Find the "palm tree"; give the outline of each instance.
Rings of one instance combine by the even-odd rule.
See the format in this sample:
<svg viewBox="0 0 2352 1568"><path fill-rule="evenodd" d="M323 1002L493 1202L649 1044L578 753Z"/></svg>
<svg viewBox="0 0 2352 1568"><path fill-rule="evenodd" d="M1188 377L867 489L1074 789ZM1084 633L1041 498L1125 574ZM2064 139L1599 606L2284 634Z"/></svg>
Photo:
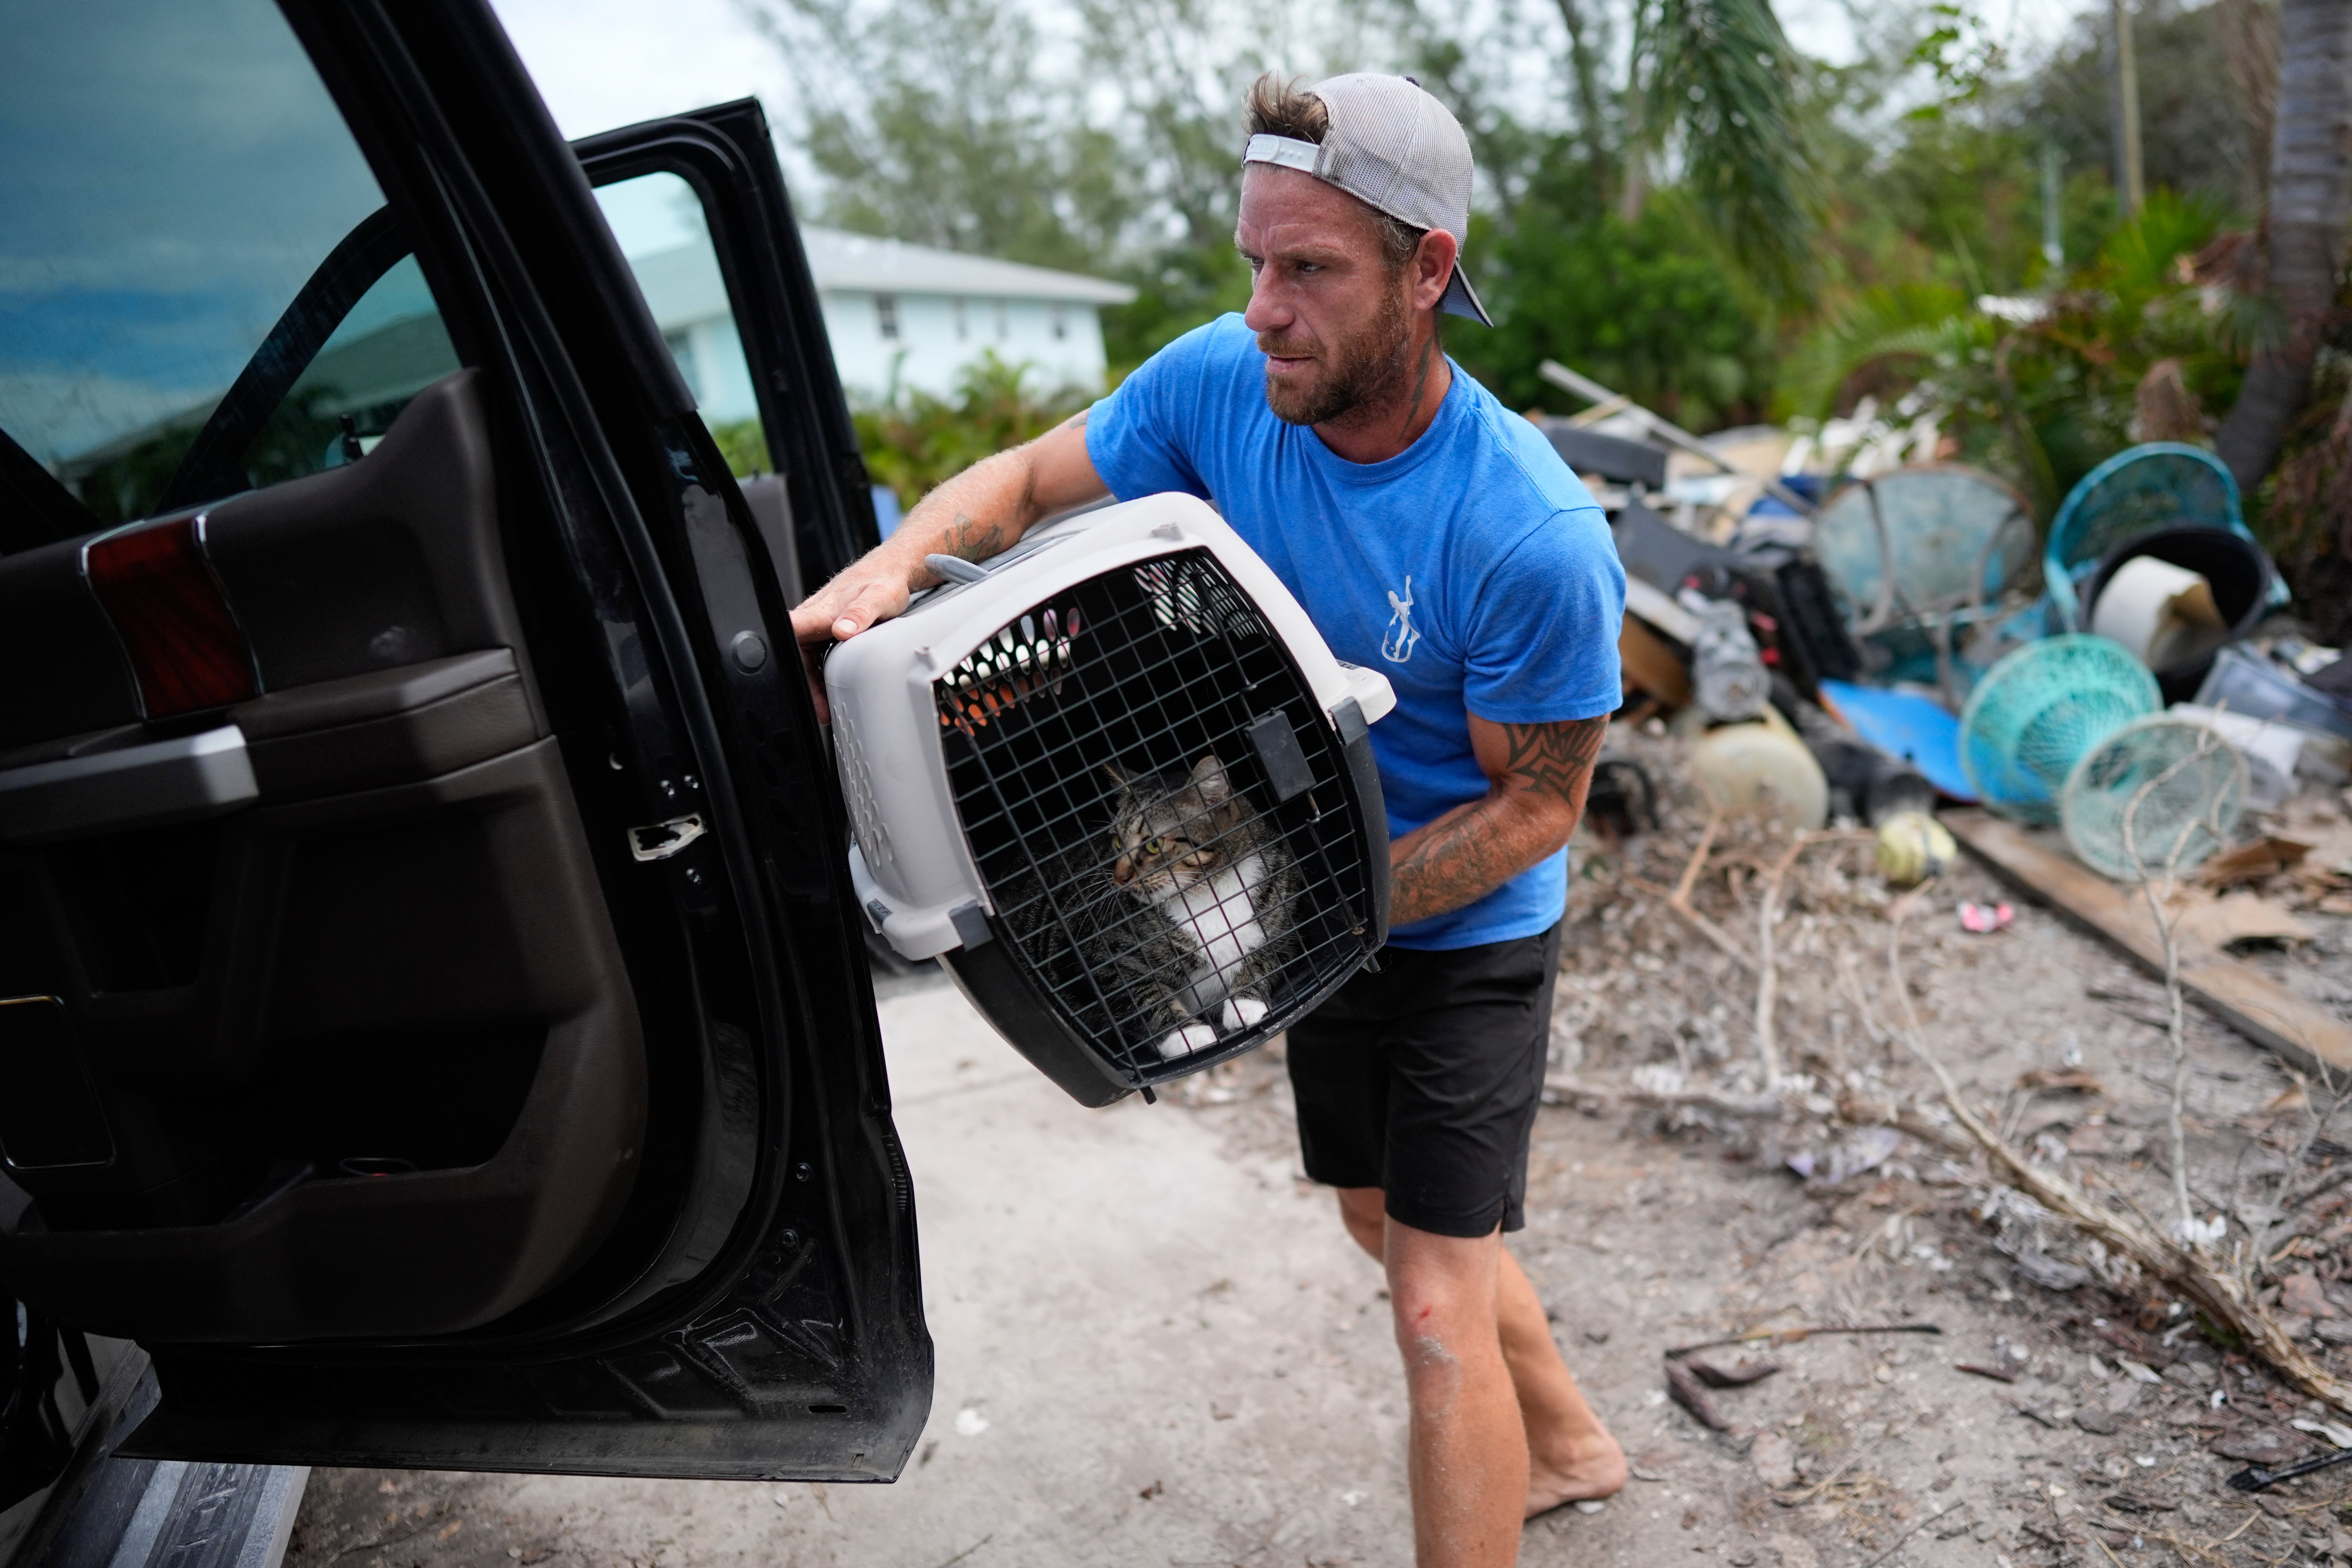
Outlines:
<svg viewBox="0 0 2352 1568"><path fill-rule="evenodd" d="M2308 394L2312 367L2334 307L2352 196L2352 6L2344 0L2283 0L2280 16L2281 69L2264 237L2269 277L2284 319L2277 338L2254 354L2234 405L2216 437L2217 450L2249 491L2267 474Z"/></svg>
<svg viewBox="0 0 2352 1568"><path fill-rule="evenodd" d="M1684 177L1709 224L1758 281L1779 289L1800 286L1811 271L1811 243L1821 207L1817 180L1801 121L1801 68L1769 0L1632 0L1625 79L1612 115L1597 81L1606 37L1580 0L1556 0L1569 39L1577 119L1601 200L1613 203L1628 222L1637 219L1648 190L1650 162L1670 149L1678 155ZM1605 23L1607 6L1594 7Z"/></svg>

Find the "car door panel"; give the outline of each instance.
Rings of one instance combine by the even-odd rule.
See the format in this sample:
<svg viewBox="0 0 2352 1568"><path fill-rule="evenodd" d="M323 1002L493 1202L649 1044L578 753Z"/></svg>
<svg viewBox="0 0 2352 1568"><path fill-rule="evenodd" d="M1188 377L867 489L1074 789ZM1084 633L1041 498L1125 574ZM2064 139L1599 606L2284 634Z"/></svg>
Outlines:
<svg viewBox="0 0 2352 1568"><path fill-rule="evenodd" d="M120 1452L152 1458L887 1480L920 1433L931 1389L906 1166L898 1148L844 848L843 809L789 637L787 585L800 571L830 572L872 533L839 387L788 331L763 337L782 491L757 510L725 471L566 149L481 0L288 0L285 8L393 203L331 258L208 424L173 490L250 657L258 694L183 722L237 729L256 797L202 817L0 847L0 936L23 936L5 994L42 998L13 1037L0 1026L0 1071L65 1103L89 1080L81 1165L0 1173L0 1277L73 1325L136 1332L152 1357L160 1398ZM349 304L401 249L412 246L467 372L417 395L379 443L328 471L211 501ZM157 731L116 632L85 603L73 542L0 559L0 604L30 603L84 650L76 690L0 701L0 769ZM729 236L735 286L819 321L756 243L789 209ZM765 142L706 181L709 198L746 211L782 192ZM215 1145L259 1126L310 1129L309 1142L229 1172ZM173 1117L151 1103L184 1091L216 1114ZM47 1079L9 1065L39 1051Z"/></svg>
<svg viewBox="0 0 2352 1568"><path fill-rule="evenodd" d="M56 1000L0 1010L0 1038L21 1036L14 1058L68 1048L97 1092L62 1088L70 1121L108 1126L108 1158L24 1159L26 1133L58 1114L36 1093L14 1093L0 1122L11 1184L29 1198L0 1223L0 1269L34 1308L93 1332L185 1342L459 1331L531 1300L602 1239L630 1187L644 1121L644 1057L635 1010L559 753L530 700L497 531L488 440L472 372L416 397L368 460L214 505L195 533L268 694L226 709L199 734L236 736L252 793L213 819L168 826L99 822L17 852L12 900L48 910L50 966L16 994ZM22 556L0 560L0 580L21 568L86 600L89 590ZM105 763L102 750L47 768Z"/></svg>

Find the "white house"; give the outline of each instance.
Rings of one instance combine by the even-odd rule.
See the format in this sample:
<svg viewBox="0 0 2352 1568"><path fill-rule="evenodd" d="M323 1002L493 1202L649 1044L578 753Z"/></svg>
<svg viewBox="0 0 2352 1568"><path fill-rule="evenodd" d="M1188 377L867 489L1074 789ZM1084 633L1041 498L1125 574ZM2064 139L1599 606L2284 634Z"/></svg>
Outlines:
<svg viewBox="0 0 2352 1568"><path fill-rule="evenodd" d="M1091 393L1102 385L1107 362L1097 310L1134 299L1132 288L1093 278L815 226L800 231L819 294L838 374L854 402L879 403L913 390L950 397L967 367L990 350L1005 363L1027 366L1028 384L1040 393L1071 385ZM752 385L714 253L705 241L631 257L644 295L709 420L724 421L755 416Z"/></svg>

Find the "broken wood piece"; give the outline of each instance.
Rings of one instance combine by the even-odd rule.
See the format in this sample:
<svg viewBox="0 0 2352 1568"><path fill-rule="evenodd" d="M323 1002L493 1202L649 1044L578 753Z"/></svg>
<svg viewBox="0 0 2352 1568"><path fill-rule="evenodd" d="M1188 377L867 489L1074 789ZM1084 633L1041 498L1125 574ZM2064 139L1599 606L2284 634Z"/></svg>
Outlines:
<svg viewBox="0 0 2352 1568"><path fill-rule="evenodd" d="M1782 1077L1776 1034L1775 1013L1778 985L1775 933L1780 916L1780 891L1787 873L1808 847L1820 843L1849 843L1873 839L1871 834L1831 830L1800 832L1766 874L1759 914L1757 970L1759 977L1755 1009L1755 1029L1763 1077L1768 1087L1778 1084ZM1685 885L1692 880L1686 872Z"/></svg>
<svg viewBox="0 0 2352 1568"><path fill-rule="evenodd" d="M1941 1326L1931 1322L1868 1325L1823 1324L1780 1329L1759 1327L1728 1337L1668 1349L1664 1353L1668 1359L1676 1359L1698 1351L1768 1342L1775 1345L1796 1343L1813 1336L1885 1333L1915 1333L1941 1335Z"/></svg>
<svg viewBox="0 0 2352 1568"><path fill-rule="evenodd" d="M1688 707L1692 697L1688 668L1664 640L1629 608L1621 625L1618 648L1624 684L1629 689L1641 691L1673 708Z"/></svg>
<svg viewBox="0 0 2352 1568"><path fill-rule="evenodd" d="M2061 913L2110 941L2145 966L2160 974L2164 965L2163 941L2140 900L2075 863L2019 826L1976 809L1946 811L1940 818L1960 842L2011 880L2040 897ZM2352 1025L2275 984L2251 967L2224 955L2184 955L2179 976L2185 992L2229 1026L2307 1070L2352 1071Z"/></svg>
<svg viewBox="0 0 2352 1568"><path fill-rule="evenodd" d="M1955 1363L1955 1370L2006 1384L2012 1384L2016 1381L2014 1373L1996 1367L1979 1363Z"/></svg>
<svg viewBox="0 0 2352 1568"><path fill-rule="evenodd" d="M2094 1074L2079 1069L2052 1069L2033 1068L2021 1074L2017 1081L2018 1089L2039 1092L2072 1092L2096 1095L2105 1094L2104 1085Z"/></svg>
<svg viewBox="0 0 2352 1568"><path fill-rule="evenodd" d="M1668 1360L1664 1369L1670 1394L1674 1399L1704 1426L1714 1431L1729 1433L1733 1426L1715 1406L1696 1379L1678 1363Z"/></svg>
<svg viewBox="0 0 2352 1568"><path fill-rule="evenodd" d="M1779 1363L1769 1362L1742 1362L1738 1366L1727 1369L1693 1358L1681 1363L1702 1383L1715 1389L1746 1386L1760 1381L1782 1370Z"/></svg>

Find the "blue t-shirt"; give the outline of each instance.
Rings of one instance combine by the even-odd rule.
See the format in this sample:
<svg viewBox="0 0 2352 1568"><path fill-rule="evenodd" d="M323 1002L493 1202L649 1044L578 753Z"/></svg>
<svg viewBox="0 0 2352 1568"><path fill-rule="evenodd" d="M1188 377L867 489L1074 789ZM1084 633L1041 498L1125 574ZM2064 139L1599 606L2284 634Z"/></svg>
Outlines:
<svg viewBox="0 0 2352 1568"><path fill-rule="evenodd" d="M1333 454L1311 428L1281 422L1264 394L1265 357L1239 315L1227 315L1170 343L1092 408L1087 428L1087 451L1099 476L1120 500L1177 490L1208 499L1297 597L1338 658L1381 671L1396 689L1397 710L1370 729L1391 835L1399 837L1489 791L1470 743L1465 712L1499 723L1560 721L1606 715L1621 704L1617 644L1623 606L1623 574L1601 510L1545 438L1458 368L1433 424L1405 452L1378 464L1356 465ZM1560 919L1566 896L1563 850L1465 908L1395 929L1390 939L1403 949L1452 949L1540 934Z"/></svg>

